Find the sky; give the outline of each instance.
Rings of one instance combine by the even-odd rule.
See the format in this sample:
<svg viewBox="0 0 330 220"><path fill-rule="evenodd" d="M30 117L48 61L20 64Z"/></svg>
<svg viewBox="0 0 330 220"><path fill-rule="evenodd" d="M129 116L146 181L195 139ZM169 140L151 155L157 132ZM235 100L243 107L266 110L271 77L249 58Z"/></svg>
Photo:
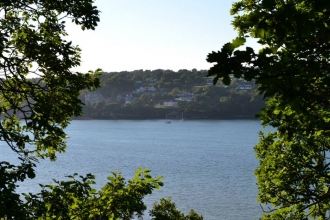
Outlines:
<svg viewBox="0 0 330 220"><path fill-rule="evenodd" d="M236 33L231 25L232 17L229 12L233 1L228 0L120 0L96 0L95 4L101 12L100 17L100 22L95 31L89 30L82 31L80 27L73 24L68 24L67 29L69 35L68 39L72 40L73 44L78 45L82 50L82 61L81 66L72 70L74 71L85 72L99 68L106 72L132 71L141 69L145 70L164 69L168 69L176 71L180 69L207 69L213 66L206 61L207 55L213 51L217 51L221 49L222 45L230 41L236 37Z"/></svg>

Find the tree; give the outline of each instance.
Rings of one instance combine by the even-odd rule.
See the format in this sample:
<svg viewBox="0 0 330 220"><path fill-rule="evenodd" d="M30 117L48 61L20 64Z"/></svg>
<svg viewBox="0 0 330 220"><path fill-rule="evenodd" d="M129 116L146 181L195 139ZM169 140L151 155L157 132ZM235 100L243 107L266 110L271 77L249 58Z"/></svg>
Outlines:
<svg viewBox="0 0 330 220"><path fill-rule="evenodd" d="M0 25L2 33L0 39L0 64L2 77L0 79L1 97L1 116L3 120L0 126L0 138L8 144L17 153L19 157L28 160L30 156L55 159L55 151L63 152L65 148L65 135L63 130L68 124L73 115L81 115L82 103L78 98L79 93L83 88L93 89L99 85L98 74L99 70L87 74L77 73L72 73L70 69L80 64L80 49L62 38L67 35L65 29L66 17L71 17L73 21L84 29L93 29L97 24L99 11L92 4L92 0L81 1L77 0L56 1L40 0L29 1L23 0L19 1L1 1L0 6L1 14ZM37 81L27 78L33 74L38 75ZM31 150L26 148L27 143L35 147ZM19 119L23 119L26 123L19 123Z"/></svg>
<svg viewBox="0 0 330 220"><path fill-rule="evenodd" d="M0 87L0 140L6 143L18 156L20 165L13 165L6 162L0 162L1 177L0 186L0 199L1 203L0 216L6 215L8 219L16 218L21 219L26 218L25 205L15 191L17 182L35 176L34 167L38 158L45 158L56 159L55 152L64 152L66 146L64 129L69 123L72 117L81 114L82 104L78 97L80 91L85 88L92 89L99 85L98 74L100 70L91 71L87 74L77 73L72 73L70 69L80 64L80 49L63 39L66 35L65 22L69 18L83 29L94 29L99 19L99 12L93 4L92 0L81 1L77 0L56 1L44 0L27 0L13 1L0 1L0 28L1 32L0 39L0 66L1 70ZM37 76L39 79L30 79L31 76Z"/></svg>
<svg viewBox="0 0 330 220"><path fill-rule="evenodd" d="M55 181L56 185L42 185L42 191L37 194L30 194L24 196L30 205L27 210L32 214L29 219L73 219L82 220L89 219L93 220L102 219L120 219L127 220L136 217L142 217L143 213L147 208L143 201L144 196L151 194L154 189L159 189L163 184L160 177L154 178L149 174L150 170L139 168L135 173L135 177L126 182L124 177L118 172L112 172L108 178L109 182L100 190L96 190L91 187L94 182L95 177L90 174L77 177L77 173L69 177L70 181Z"/></svg>
<svg viewBox="0 0 330 220"><path fill-rule="evenodd" d="M181 92L179 88L178 87L174 87L176 88L173 88L169 94L170 95L175 96L180 94Z"/></svg>
<svg viewBox="0 0 330 220"><path fill-rule="evenodd" d="M185 216L181 211L177 209L176 204L171 201L171 197L167 198L169 199L160 199L160 203L155 203L152 210L149 212L151 217L153 217L152 220L158 220L156 219L167 220L201 220L204 218L199 214L197 213L193 210L191 210L189 214Z"/></svg>
<svg viewBox="0 0 330 220"><path fill-rule="evenodd" d="M330 219L330 180L329 175L330 167L329 158L330 142L329 129L330 103L329 97L330 91L328 86L330 82L329 72L330 34L330 2L325 0L289 0L285 1L267 0L260 1L254 0L242 0L233 4L230 14L235 15L232 23L238 32L238 37L231 42L224 45L220 51L209 53L207 61L216 64L210 68L208 75L215 76L214 83L220 78L227 86L231 81L232 76L250 81L254 78L259 86L259 91L267 101L267 107L261 110L258 116L264 126L273 126L277 130L268 134L260 133L260 142L255 148L260 165L255 172L259 190L259 201L269 207L268 212L263 215L263 219L308 219L312 218L325 219ZM243 45L248 37L257 38L262 47L261 51L255 52L250 46L243 50L237 49Z"/></svg>

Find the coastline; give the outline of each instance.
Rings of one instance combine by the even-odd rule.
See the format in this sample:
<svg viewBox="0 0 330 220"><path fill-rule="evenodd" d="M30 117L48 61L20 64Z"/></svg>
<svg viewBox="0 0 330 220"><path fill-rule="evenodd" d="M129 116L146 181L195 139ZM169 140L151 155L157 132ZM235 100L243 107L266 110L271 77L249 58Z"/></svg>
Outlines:
<svg viewBox="0 0 330 220"><path fill-rule="evenodd" d="M153 117L141 115L118 115L114 116L85 116L73 117L73 120L161 120L163 119L166 120L162 117L156 117L158 116ZM183 119L186 120L257 120L256 116L240 115L225 116L199 115L188 115ZM169 117L168 119L171 120L178 121L182 118L178 117Z"/></svg>

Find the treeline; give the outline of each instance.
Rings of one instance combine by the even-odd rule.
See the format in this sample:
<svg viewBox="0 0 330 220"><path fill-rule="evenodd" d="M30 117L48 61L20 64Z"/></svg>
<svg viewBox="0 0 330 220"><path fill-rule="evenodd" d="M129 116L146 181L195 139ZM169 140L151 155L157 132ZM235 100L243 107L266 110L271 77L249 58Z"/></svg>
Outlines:
<svg viewBox="0 0 330 220"><path fill-rule="evenodd" d="M82 92L81 99L85 102L84 111L84 117L100 118L139 119L164 119L166 115L170 118L181 118L183 113L185 118L200 119L252 118L257 114L264 105L264 101L257 91L257 86L252 82L234 79L229 87L219 83L214 86L212 78L206 78L207 70L180 70L176 72L171 70L163 70L159 69L154 71L146 70L138 70L130 72L119 72L103 73L101 79L101 88L92 93L85 91ZM91 95L97 96L99 98L90 99Z"/></svg>

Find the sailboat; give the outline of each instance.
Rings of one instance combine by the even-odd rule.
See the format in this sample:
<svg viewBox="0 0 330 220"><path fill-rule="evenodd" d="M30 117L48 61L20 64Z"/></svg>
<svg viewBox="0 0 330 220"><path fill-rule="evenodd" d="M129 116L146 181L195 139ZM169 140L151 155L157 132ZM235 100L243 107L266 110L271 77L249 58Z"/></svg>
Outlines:
<svg viewBox="0 0 330 220"><path fill-rule="evenodd" d="M182 116L180 120L181 121L185 121L184 116L183 118L183 113L182 111Z"/></svg>
<svg viewBox="0 0 330 220"><path fill-rule="evenodd" d="M166 113L166 119L165 123L169 124L170 123L171 123L170 119L169 121Z"/></svg>

